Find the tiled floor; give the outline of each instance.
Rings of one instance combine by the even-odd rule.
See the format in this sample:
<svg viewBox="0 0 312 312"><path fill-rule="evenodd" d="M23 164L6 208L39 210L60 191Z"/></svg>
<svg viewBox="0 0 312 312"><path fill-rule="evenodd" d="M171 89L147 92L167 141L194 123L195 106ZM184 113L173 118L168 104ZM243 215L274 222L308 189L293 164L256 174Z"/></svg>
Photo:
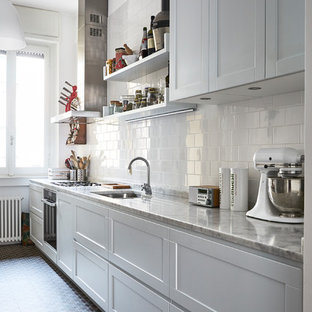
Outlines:
<svg viewBox="0 0 312 312"><path fill-rule="evenodd" d="M13 246L0 246L0 312L82 312L101 311L61 272L33 246L24 247L19 245Z"/></svg>

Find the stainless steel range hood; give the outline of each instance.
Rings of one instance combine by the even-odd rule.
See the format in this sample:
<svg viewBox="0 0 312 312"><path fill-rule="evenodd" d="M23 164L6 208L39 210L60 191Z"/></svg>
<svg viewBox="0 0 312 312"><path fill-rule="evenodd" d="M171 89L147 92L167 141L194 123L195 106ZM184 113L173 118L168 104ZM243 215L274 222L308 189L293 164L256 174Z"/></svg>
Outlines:
<svg viewBox="0 0 312 312"><path fill-rule="evenodd" d="M78 93L81 104L81 111L70 111L51 118L51 123L69 123L74 118L94 118L101 116L102 108L107 102L107 89L106 82L103 80L102 69L106 59L107 51L107 26L108 4L108 0L79 0L78 17L78 58L77 71L78 75L77 79Z"/></svg>
<svg viewBox="0 0 312 312"><path fill-rule="evenodd" d="M108 0L79 0L78 33L78 75L77 79L78 85L78 95L81 101L83 110L88 111L102 111L102 107L107 101L107 91L106 82L103 81L102 69L106 59L107 53L107 26L108 4Z"/></svg>

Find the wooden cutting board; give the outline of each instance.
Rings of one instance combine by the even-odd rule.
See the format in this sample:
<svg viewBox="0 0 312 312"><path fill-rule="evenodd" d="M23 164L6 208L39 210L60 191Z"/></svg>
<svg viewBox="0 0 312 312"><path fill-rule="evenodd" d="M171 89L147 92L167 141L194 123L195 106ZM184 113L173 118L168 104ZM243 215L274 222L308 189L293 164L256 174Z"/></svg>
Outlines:
<svg viewBox="0 0 312 312"><path fill-rule="evenodd" d="M129 189L132 187L129 185L122 184L116 183L112 183L108 184L102 184L103 188L104 187L115 189Z"/></svg>

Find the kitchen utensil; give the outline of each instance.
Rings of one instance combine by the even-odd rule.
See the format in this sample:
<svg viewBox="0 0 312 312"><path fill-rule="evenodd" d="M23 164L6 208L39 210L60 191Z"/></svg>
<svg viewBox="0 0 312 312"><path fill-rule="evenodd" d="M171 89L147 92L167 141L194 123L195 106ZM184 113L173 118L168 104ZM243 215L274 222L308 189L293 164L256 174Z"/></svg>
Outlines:
<svg viewBox="0 0 312 312"><path fill-rule="evenodd" d="M65 87L63 87L64 92L65 90L70 96L71 92L71 91Z"/></svg>
<svg viewBox="0 0 312 312"><path fill-rule="evenodd" d="M269 195L269 178L277 178L279 170L288 168L290 171L298 168L302 168L304 161L304 157L296 150L292 148L264 148L257 151L254 155L253 160L255 169L259 170L261 174L257 200L255 206L245 214L249 217L265 220L284 223L303 223L303 217L291 216L289 213L289 207L287 208L288 216L282 215L282 212L275 205L281 206L281 199L284 195L280 194L276 196L276 191L277 184L270 185L272 189L272 202ZM279 186L284 185L278 189L283 191L289 193L287 190L287 182L278 182ZM273 179L271 183L273 183Z"/></svg>
<svg viewBox="0 0 312 312"><path fill-rule="evenodd" d="M230 209L230 168L219 168L219 178L220 198L220 209Z"/></svg>
<svg viewBox="0 0 312 312"><path fill-rule="evenodd" d="M71 169L70 172L70 181L77 181L77 170L75 169Z"/></svg>
<svg viewBox="0 0 312 312"><path fill-rule="evenodd" d="M77 161L77 157L75 151L73 150L71 150L72 156L75 158L73 159Z"/></svg>
<svg viewBox="0 0 312 312"><path fill-rule="evenodd" d="M71 169L70 158L67 158L65 161L65 166L69 169Z"/></svg>
<svg viewBox="0 0 312 312"><path fill-rule="evenodd" d="M232 211L247 211L248 209L248 168L231 168L230 171L230 207Z"/></svg>
<svg viewBox="0 0 312 312"><path fill-rule="evenodd" d="M78 165L77 161L72 154L70 157L70 160L72 164L72 169L78 169Z"/></svg>
<svg viewBox="0 0 312 312"><path fill-rule="evenodd" d="M87 170L83 169L79 168L81 169L77 169L77 181L82 182L82 181L86 181L87 179L86 171Z"/></svg>

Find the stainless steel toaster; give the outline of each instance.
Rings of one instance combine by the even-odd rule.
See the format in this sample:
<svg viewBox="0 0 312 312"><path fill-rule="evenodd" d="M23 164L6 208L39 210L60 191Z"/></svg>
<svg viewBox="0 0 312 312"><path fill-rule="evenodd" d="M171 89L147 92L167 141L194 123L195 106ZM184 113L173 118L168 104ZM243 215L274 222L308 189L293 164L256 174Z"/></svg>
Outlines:
<svg viewBox="0 0 312 312"><path fill-rule="evenodd" d="M219 187L217 186L204 185L202 186L190 186L189 189L189 202L198 205L204 206L210 208L220 207L219 206L219 202L220 194Z"/></svg>

